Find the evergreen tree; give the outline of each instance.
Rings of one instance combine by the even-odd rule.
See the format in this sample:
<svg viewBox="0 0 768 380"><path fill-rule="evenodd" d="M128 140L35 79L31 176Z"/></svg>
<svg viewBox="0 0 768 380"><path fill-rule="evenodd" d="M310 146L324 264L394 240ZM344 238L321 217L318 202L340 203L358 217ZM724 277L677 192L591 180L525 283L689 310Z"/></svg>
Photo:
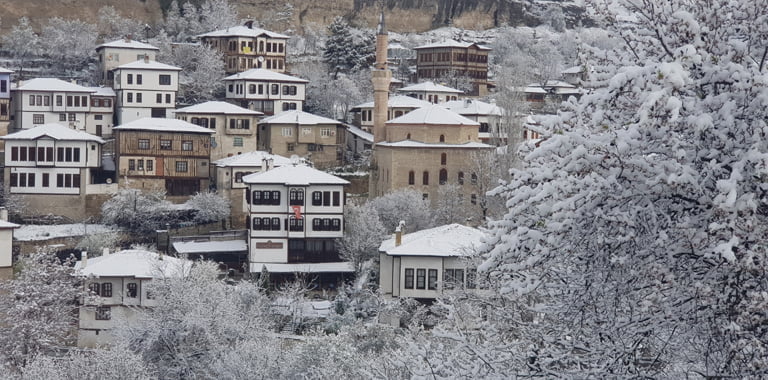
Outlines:
<svg viewBox="0 0 768 380"><path fill-rule="evenodd" d="M372 63L375 58L375 47L373 34L362 31L354 31L343 17L336 17L328 28L329 35L326 41L325 48L323 52L323 59L328 66L329 72L333 74L334 80L339 73L352 73L368 67Z"/></svg>

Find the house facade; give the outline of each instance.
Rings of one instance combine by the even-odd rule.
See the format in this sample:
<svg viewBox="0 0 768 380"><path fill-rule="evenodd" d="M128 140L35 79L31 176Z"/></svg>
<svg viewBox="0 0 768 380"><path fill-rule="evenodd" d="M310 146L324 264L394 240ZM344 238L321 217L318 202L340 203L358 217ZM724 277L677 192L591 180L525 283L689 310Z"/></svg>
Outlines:
<svg viewBox="0 0 768 380"><path fill-rule="evenodd" d="M271 273L291 274L297 272L313 273L319 275L349 273L353 271L350 264L341 262L335 240L343 237L344 225L345 187L350 182L302 164L290 164L243 177L243 181L247 186L245 201L248 212L246 226L249 231L250 272L260 273L264 267Z"/></svg>
<svg viewBox="0 0 768 380"><path fill-rule="evenodd" d="M399 117L415 109L431 105L433 103L423 100L421 100L416 97L401 95L389 96L387 114L387 120ZM353 116L353 123L358 126L364 131L371 132L373 128L373 119L374 101L357 105L350 110Z"/></svg>
<svg viewBox="0 0 768 380"><path fill-rule="evenodd" d="M473 91L467 95L480 97L488 95L488 56L491 48L474 43L460 42L452 40L429 44L414 48L417 52L417 75L419 81L428 80L438 80L458 75L468 77L473 85Z"/></svg>
<svg viewBox="0 0 768 380"><path fill-rule="evenodd" d="M8 134L10 121L11 109L11 79L10 77L13 71L0 67L0 136L4 136ZM4 142L0 139L0 151L4 151Z"/></svg>
<svg viewBox="0 0 768 380"><path fill-rule="evenodd" d="M258 146L257 137L257 126L259 117L263 115L261 112L249 110L226 102L216 101L211 101L183 108L177 109L175 114L177 119L183 120L202 127L211 129L215 132L211 137L211 160L216 160L256 150Z"/></svg>
<svg viewBox="0 0 768 380"><path fill-rule="evenodd" d="M467 99L446 102L442 105L447 109L479 123L478 136L481 142L488 144L498 145L506 142L506 135L501 126L503 114L502 109L495 104L495 102L489 103L483 102L475 99L465 98Z"/></svg>
<svg viewBox="0 0 768 380"><path fill-rule="evenodd" d="M406 234L398 229L394 237L384 241L379 248L380 265L379 282L380 290L385 297L399 298L403 297L427 300L432 300L452 291L471 289L477 289L477 270L471 259L482 244L483 234L480 230L458 224L451 224Z"/></svg>
<svg viewBox="0 0 768 380"><path fill-rule="evenodd" d="M264 151L251 151L229 157L223 158L211 163L215 169L215 183L217 192L231 201L231 224L233 228L245 228L245 216L248 210L243 201L245 198L245 190L247 186L243 181L243 177L251 174L265 171L274 167L278 167L291 164L290 159L279 155L275 155Z"/></svg>
<svg viewBox="0 0 768 380"><path fill-rule="evenodd" d="M121 65L114 69L113 87L116 93L117 112L116 123L121 125L146 117L160 118L173 117L179 85L178 81L180 68L152 61L147 55L144 59Z"/></svg>
<svg viewBox="0 0 768 380"><path fill-rule="evenodd" d="M99 137L58 124L51 123L13 133L2 138L6 143L4 181L6 194L15 194L21 196L27 204L25 213L36 215L51 214L64 216L74 220L80 220L87 215L86 204L86 196L90 193L95 193L95 186L98 181L103 140Z"/></svg>
<svg viewBox="0 0 768 380"><path fill-rule="evenodd" d="M159 48L139 41L133 40L130 36L126 36L125 38L105 43L96 47L98 59L99 84L110 86L113 84L113 70L119 66L147 58L152 61L156 60L157 53L159 52Z"/></svg>
<svg viewBox="0 0 768 380"><path fill-rule="evenodd" d="M253 21L248 21L245 25L231 27L202 34L197 36L200 42L211 47L223 55L225 62L225 73L231 74L253 69L265 69L281 73L286 71L286 57L288 36L262 29L253 26Z"/></svg>
<svg viewBox="0 0 768 380"><path fill-rule="evenodd" d="M444 103L448 101L454 101L459 99L462 93L460 90L434 83L435 82L427 81L412 85L400 88L398 92L406 96L413 97L417 99L426 101L432 104L437 104Z"/></svg>
<svg viewBox="0 0 768 380"><path fill-rule="evenodd" d="M212 130L177 119L143 118L114 128L116 139L116 169L120 187L143 189L163 190L170 196L187 197L208 189L210 181L210 150Z"/></svg>
<svg viewBox="0 0 768 380"><path fill-rule="evenodd" d="M79 308L78 337L78 347L87 347L91 348L112 344L114 338L110 332L119 324L137 320L139 310L156 306L156 302L148 290L148 285L155 277L180 277L188 275L193 262L142 250L127 250L114 253L105 252L102 256L90 258L86 255L75 264L75 274L83 279L83 290L88 294L83 297Z"/></svg>
<svg viewBox="0 0 768 380"><path fill-rule="evenodd" d="M296 110L301 111L305 100L307 80L275 72L265 69L251 69L247 71L229 76L224 79L226 90L226 100L241 107L264 113L266 115L275 115L287 111Z"/></svg>
<svg viewBox="0 0 768 380"><path fill-rule="evenodd" d="M114 114L116 94L112 88L108 87L89 87L95 91L91 96L91 101L90 112L86 113L85 126L85 131L96 136L107 137L111 137L114 120Z"/></svg>
<svg viewBox="0 0 768 380"><path fill-rule="evenodd" d="M6 272L12 268L13 264L13 251L12 247L13 237L13 233L15 229L20 227L20 225L8 222L8 211L4 208L0 208L0 279L7 279Z"/></svg>
<svg viewBox="0 0 768 380"><path fill-rule="evenodd" d="M263 119L259 122L260 150L266 150L272 153L288 157L297 155L310 161L317 167L331 167L340 165L343 161L344 141L346 129L343 123L327 118L297 110L285 112L274 116Z"/></svg>
<svg viewBox="0 0 768 380"><path fill-rule="evenodd" d="M22 83L16 88L12 90L12 107L13 123L12 130L29 129L43 124L56 123L82 131L88 130L86 123L91 110L91 98L97 91L93 89L53 78L36 78Z"/></svg>

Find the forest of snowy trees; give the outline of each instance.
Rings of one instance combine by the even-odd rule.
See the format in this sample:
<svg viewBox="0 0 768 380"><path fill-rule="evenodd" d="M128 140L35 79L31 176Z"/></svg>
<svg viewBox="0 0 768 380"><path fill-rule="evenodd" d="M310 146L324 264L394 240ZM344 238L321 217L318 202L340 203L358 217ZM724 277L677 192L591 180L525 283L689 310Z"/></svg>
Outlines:
<svg viewBox="0 0 768 380"><path fill-rule="evenodd" d="M488 170L486 216L489 238L476 254L481 292L458 291L427 306L411 300L391 301L364 286L341 289L329 316L320 323L307 323L300 316L274 312L275 299L300 300L306 291L301 282L277 289L247 281L231 284L219 279L215 265L198 262L185 277L154 279L152 290L160 306L140 312L139 322L118 328L115 346L83 351L61 349L72 339L67 331L79 291L69 269L38 254L23 259L19 277L0 286L0 362L5 375L26 379L351 378L765 378L768 374L768 143L768 0L610 0L587 3L592 16L607 33L599 40L570 33L569 51L554 44L527 45L512 27L499 34L495 42L499 103L514 107L509 90L531 79L544 81L555 71L545 57L566 56L588 68L588 94L560 105L552 136L537 145L506 152L508 173ZM361 273L374 248L403 218L412 230L431 226L436 216L417 194L395 194L347 209L349 220L356 221L342 247ZM163 39L182 39L197 32L194 25L207 17L203 7L192 21L170 15ZM356 75L356 66L330 62L324 74L329 84ZM7 50L27 28L22 21L4 41ZM452 222L454 205L446 204L437 215L441 222ZM382 316L398 315L400 326L377 323ZM218 90L205 88L188 92L198 100ZM287 319L302 326L300 335L286 331ZM139 26L112 22L117 34ZM216 200L200 199L202 209L216 209ZM14 52L22 63L33 54L20 48ZM62 64L80 65L77 58L61 59ZM328 93L331 102L343 98ZM338 105L321 105L336 112Z"/></svg>

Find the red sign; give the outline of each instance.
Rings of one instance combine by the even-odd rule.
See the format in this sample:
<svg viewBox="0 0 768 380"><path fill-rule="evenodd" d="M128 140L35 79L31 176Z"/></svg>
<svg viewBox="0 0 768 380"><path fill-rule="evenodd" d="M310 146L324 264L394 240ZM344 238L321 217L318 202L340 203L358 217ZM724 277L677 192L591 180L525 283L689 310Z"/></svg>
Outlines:
<svg viewBox="0 0 768 380"><path fill-rule="evenodd" d="M291 207L294 213L296 219L301 219L302 216L301 211L301 206L299 205L292 205Z"/></svg>

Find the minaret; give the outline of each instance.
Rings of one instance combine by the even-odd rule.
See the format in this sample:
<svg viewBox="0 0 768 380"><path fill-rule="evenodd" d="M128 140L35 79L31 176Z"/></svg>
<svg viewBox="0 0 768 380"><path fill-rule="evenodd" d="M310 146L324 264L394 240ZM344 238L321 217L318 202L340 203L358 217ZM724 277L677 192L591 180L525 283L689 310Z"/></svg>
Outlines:
<svg viewBox="0 0 768 380"><path fill-rule="evenodd" d="M385 141L387 139L386 135L385 124L387 120L389 90L392 74L387 65L388 35L385 25L383 11L380 16L376 39L376 60L372 74L372 81L374 93L373 127L374 143Z"/></svg>

